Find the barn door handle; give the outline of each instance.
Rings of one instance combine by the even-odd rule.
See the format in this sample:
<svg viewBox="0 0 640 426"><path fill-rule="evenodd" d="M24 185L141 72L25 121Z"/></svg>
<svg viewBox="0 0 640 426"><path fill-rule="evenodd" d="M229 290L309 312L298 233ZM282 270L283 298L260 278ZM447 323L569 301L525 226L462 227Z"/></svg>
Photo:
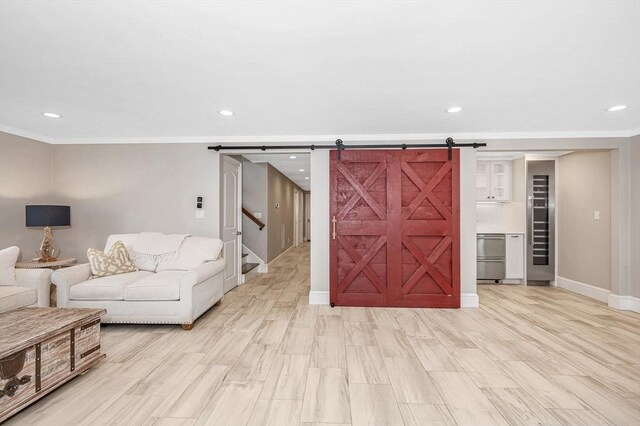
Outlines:
<svg viewBox="0 0 640 426"><path fill-rule="evenodd" d="M333 216L332 220L333 228L332 237L335 241L336 237L336 218L337 217Z"/></svg>

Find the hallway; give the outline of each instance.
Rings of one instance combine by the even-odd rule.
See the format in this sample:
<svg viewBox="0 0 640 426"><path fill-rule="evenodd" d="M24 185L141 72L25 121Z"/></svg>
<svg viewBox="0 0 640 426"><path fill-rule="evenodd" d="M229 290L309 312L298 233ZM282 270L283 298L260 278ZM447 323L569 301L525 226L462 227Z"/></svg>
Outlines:
<svg viewBox="0 0 640 426"><path fill-rule="evenodd" d="M632 425L640 422L640 315L612 310L602 303L555 288L496 286L479 286L481 308L456 310L430 309L334 308L308 305L309 281L309 243L283 254L270 273L260 275L227 294L221 304L208 311L187 333L176 326L146 326L104 325L102 346L108 357L95 368L12 418L6 425L47 424L245 425L334 424L373 425L558 424L587 425L602 424Z"/></svg>

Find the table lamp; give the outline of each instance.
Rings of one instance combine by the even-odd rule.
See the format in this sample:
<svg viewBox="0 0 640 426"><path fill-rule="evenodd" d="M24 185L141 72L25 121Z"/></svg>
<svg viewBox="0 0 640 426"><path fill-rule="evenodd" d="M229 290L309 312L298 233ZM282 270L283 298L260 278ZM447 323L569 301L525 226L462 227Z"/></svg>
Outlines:
<svg viewBox="0 0 640 426"><path fill-rule="evenodd" d="M37 262L49 262L56 261L60 253L60 249L53 237L51 227L66 227L70 226L70 206L50 205L26 205L26 227L40 228L44 228L44 232L42 241L39 247L36 251L39 257Z"/></svg>

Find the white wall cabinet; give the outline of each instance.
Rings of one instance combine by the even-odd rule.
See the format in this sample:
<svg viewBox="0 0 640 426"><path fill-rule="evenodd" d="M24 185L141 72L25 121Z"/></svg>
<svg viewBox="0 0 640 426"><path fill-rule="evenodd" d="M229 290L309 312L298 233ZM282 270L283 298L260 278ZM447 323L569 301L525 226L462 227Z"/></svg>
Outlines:
<svg viewBox="0 0 640 426"><path fill-rule="evenodd" d="M509 160L481 160L477 162L476 183L476 189L477 201L499 201L503 202L510 201L511 197L511 164Z"/></svg>
<svg viewBox="0 0 640 426"><path fill-rule="evenodd" d="M506 268L505 279L524 279L525 246L524 241L524 234L505 234L506 239L505 243L506 259L505 258Z"/></svg>

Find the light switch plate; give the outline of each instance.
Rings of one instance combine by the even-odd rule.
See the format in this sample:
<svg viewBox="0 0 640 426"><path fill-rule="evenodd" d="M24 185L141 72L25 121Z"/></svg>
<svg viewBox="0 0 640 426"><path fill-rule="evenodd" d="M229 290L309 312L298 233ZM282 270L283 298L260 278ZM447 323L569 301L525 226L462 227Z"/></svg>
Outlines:
<svg viewBox="0 0 640 426"><path fill-rule="evenodd" d="M595 210L594 213L594 218L595 220L599 220L600 218L600 212L597 210Z"/></svg>
<svg viewBox="0 0 640 426"><path fill-rule="evenodd" d="M201 219L205 217L205 214L203 209L197 209L196 212L196 219Z"/></svg>

